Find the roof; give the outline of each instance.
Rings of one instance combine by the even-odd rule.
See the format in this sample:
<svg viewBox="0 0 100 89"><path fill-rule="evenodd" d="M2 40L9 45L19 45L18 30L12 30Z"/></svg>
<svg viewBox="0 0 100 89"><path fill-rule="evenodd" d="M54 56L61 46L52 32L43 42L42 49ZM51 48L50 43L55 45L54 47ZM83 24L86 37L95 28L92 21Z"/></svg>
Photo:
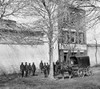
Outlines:
<svg viewBox="0 0 100 89"><path fill-rule="evenodd" d="M5 29L0 29L0 33L4 35L7 34L13 34L11 35L15 34L13 35L18 35L19 33L25 36L30 36L28 37L32 36L36 36L35 37L41 36L41 38L44 34L44 33L40 31L36 31L26 30L17 30Z"/></svg>
<svg viewBox="0 0 100 89"><path fill-rule="evenodd" d="M16 23L16 21L10 20L6 20L2 19L4 20L0 19L0 43L13 43L24 44L22 43L27 44L35 44L40 42L41 43L42 42L43 44L43 40L39 38L42 38L44 35L45 34L41 31L39 30L35 31L37 30L34 31L33 29L31 30L27 28Z"/></svg>

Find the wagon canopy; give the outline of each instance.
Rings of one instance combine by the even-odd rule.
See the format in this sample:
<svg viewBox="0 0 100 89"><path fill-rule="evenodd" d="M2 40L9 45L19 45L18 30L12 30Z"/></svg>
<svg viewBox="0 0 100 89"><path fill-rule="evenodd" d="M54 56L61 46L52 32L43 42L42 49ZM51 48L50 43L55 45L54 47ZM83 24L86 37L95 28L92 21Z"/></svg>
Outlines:
<svg viewBox="0 0 100 89"><path fill-rule="evenodd" d="M78 56L72 56L74 57L70 57L71 61L73 61L73 65L77 65L79 67L85 68L89 66L90 66L90 61L89 56L80 56L82 57Z"/></svg>

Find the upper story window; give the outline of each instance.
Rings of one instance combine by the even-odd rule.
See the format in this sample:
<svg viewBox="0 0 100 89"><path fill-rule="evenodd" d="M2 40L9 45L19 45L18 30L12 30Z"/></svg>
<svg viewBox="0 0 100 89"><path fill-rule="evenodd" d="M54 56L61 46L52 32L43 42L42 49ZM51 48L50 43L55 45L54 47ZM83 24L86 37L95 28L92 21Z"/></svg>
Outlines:
<svg viewBox="0 0 100 89"><path fill-rule="evenodd" d="M85 37L84 39L84 33L80 32L82 33L79 33L79 43L82 44L83 44L85 40L84 41Z"/></svg>
<svg viewBox="0 0 100 89"><path fill-rule="evenodd" d="M71 39L71 43L76 43L76 32L71 32L71 37L70 35Z"/></svg>
<svg viewBox="0 0 100 89"><path fill-rule="evenodd" d="M63 29L62 35L59 40L60 43L69 44L84 44L85 42L85 33L84 32L80 32L77 34L76 30L73 29L70 31L66 29Z"/></svg>
<svg viewBox="0 0 100 89"><path fill-rule="evenodd" d="M76 43L76 32L63 31L62 36L62 43Z"/></svg>
<svg viewBox="0 0 100 89"><path fill-rule="evenodd" d="M69 43L69 38L70 40L69 33L68 31L63 31L63 32L62 36L63 34L62 38L63 36L62 41L64 43Z"/></svg>

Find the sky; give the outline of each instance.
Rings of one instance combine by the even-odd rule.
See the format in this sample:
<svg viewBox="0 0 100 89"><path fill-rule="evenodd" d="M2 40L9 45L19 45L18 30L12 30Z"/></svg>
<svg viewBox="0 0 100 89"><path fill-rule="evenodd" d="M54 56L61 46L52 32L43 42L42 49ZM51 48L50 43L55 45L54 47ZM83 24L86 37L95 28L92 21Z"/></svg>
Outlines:
<svg viewBox="0 0 100 89"><path fill-rule="evenodd" d="M96 25L90 29L87 30L87 43L92 43L90 44L94 43L95 45L95 39L94 41L95 37L99 45L100 43L100 23Z"/></svg>
<svg viewBox="0 0 100 89"><path fill-rule="evenodd" d="M34 17L28 17L24 18L26 17L23 18L19 17L15 17L11 16L10 19L14 20L18 23L31 23L37 19Z"/></svg>

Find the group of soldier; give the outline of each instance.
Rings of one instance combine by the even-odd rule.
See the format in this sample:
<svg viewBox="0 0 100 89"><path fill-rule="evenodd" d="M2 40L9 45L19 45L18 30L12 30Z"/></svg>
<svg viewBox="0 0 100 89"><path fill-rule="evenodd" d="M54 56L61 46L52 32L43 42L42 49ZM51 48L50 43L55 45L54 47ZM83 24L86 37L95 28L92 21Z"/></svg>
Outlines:
<svg viewBox="0 0 100 89"><path fill-rule="evenodd" d="M31 75L34 76L36 71L36 67L33 61L32 66L31 63L24 62L26 63L24 65L23 61L20 66L21 75L22 77L26 77ZM49 64L44 62L44 63L41 61L39 66L41 71L42 74L43 72L44 76L44 77L48 77L50 70L50 65ZM56 61L55 64L53 61L53 65L54 77L58 74L61 73L63 76L64 72L64 68L62 68L60 63L58 62L60 61ZM69 76L73 75L72 74L72 70L70 66L68 69Z"/></svg>
<svg viewBox="0 0 100 89"><path fill-rule="evenodd" d="M33 61L32 66L30 62L29 65L26 61L24 65L23 61L20 66L20 69L22 77L26 77L32 75L34 76L35 75L36 67Z"/></svg>
<svg viewBox="0 0 100 89"><path fill-rule="evenodd" d="M44 77L48 77L50 70L50 65L49 64L44 62L44 64L41 60L39 67L40 67L41 73L44 73ZM54 75L53 73L54 77L55 77L55 76L59 70L59 64L60 66L59 61L56 62L53 62L53 67Z"/></svg>
<svg viewBox="0 0 100 89"><path fill-rule="evenodd" d="M44 62L44 63L41 61L39 66L42 74L43 73L44 73L44 77L48 77L50 69L50 65L49 64Z"/></svg>

